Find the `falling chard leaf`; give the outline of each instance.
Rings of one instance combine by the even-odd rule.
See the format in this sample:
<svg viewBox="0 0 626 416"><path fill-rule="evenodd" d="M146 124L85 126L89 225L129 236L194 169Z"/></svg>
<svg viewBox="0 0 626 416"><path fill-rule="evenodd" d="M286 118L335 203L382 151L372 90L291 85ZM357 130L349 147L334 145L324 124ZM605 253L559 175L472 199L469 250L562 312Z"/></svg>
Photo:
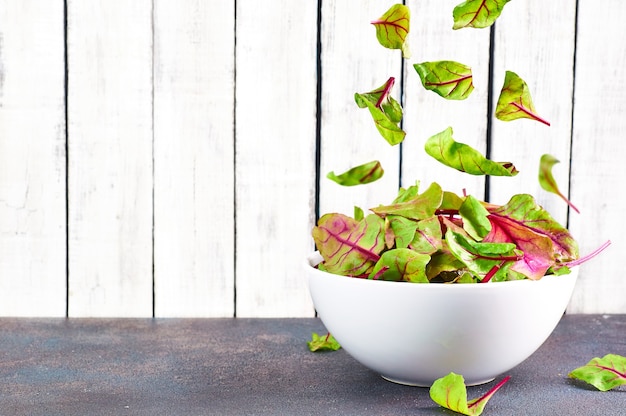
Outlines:
<svg viewBox="0 0 626 416"><path fill-rule="evenodd" d="M400 121L402 120L403 112L401 105L394 99L390 96L390 92L395 82L395 77L390 77L386 83L378 89L365 93L355 93L355 101L360 108L368 108L374 121L375 125L379 132L389 144L394 145L401 143L404 139L406 134L399 126Z"/></svg>
<svg viewBox="0 0 626 416"><path fill-rule="evenodd" d="M540 164L539 174L538 176L541 187L545 190L553 193L557 195L565 201L576 213L580 213L580 212L567 197L562 194L558 188L557 184L552 174L552 168L555 164L560 162L553 156L548 154L541 155Z"/></svg>
<svg viewBox="0 0 626 416"><path fill-rule="evenodd" d="M375 27L377 39L382 46L391 49L401 49L404 58L410 58L410 53L406 39L410 28L410 10L407 6L400 4L395 4L382 16L378 19L371 22Z"/></svg>
<svg viewBox="0 0 626 416"><path fill-rule="evenodd" d="M311 352L331 351L335 351L341 348L340 344L336 340L333 336L329 333L323 336L318 335L317 333L313 332L311 341L307 341L307 346Z"/></svg>
<svg viewBox="0 0 626 416"><path fill-rule="evenodd" d="M453 11L453 20L454 18L453 30L469 27L478 28L485 28L491 26L500 15L504 7L510 0L468 0L456 6Z"/></svg>
<svg viewBox="0 0 626 416"><path fill-rule="evenodd" d="M352 186L370 183L379 179L383 176L384 172L379 161L375 160L352 168L345 172L337 176L334 172L327 173L327 178L343 186Z"/></svg>
<svg viewBox="0 0 626 416"><path fill-rule="evenodd" d="M481 414L485 406L489 400L505 383L509 381L510 376L506 377L484 395L475 399L467 401L467 390L465 385L463 376L451 372L450 374L435 381L430 388L430 395L431 399L441 406L461 414L471 416L477 416Z"/></svg>
<svg viewBox="0 0 626 416"><path fill-rule="evenodd" d="M463 64L452 61L438 61L434 62L426 62L413 65L418 74L425 89L430 90L447 99L454 100L463 100L469 97L474 88L471 68Z"/></svg>
<svg viewBox="0 0 626 416"><path fill-rule="evenodd" d="M518 172L513 164L509 162L494 162L486 158L479 152L468 145L456 142L452 137L452 128L448 127L447 129L433 136L426 141L425 146L426 153L445 165L466 173L474 175L515 176Z"/></svg>
<svg viewBox="0 0 626 416"><path fill-rule="evenodd" d="M527 118L538 121L550 127L549 122L537 115L531 97L528 87L524 80L512 71L506 71L505 80L496 107L495 115L499 120L506 121L510 121L522 118Z"/></svg>
<svg viewBox="0 0 626 416"><path fill-rule="evenodd" d="M607 391L622 385L626 385L626 357L613 354L608 354L601 358L596 357L584 366L578 368L569 373L569 377L587 382L601 391Z"/></svg>

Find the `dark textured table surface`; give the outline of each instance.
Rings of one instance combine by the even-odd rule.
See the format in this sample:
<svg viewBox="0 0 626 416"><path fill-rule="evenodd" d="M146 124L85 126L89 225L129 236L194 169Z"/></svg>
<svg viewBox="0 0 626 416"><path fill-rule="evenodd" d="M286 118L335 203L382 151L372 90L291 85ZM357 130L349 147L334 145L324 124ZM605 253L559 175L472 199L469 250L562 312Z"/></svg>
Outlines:
<svg viewBox="0 0 626 416"><path fill-rule="evenodd" d="M451 415L455 413L440 408L429 399L428 389L398 385L388 382L359 364L342 350L329 353L310 353L305 345L312 331L326 333L318 319L6 319L0 319L0 415L390 415ZM626 387L603 393L567 377L568 372L595 357L611 353L626 355L626 315L567 315L553 334L535 354L508 374L513 377L488 403L483 415L626 415ZM469 397L477 397L488 390L492 383L467 389Z"/></svg>

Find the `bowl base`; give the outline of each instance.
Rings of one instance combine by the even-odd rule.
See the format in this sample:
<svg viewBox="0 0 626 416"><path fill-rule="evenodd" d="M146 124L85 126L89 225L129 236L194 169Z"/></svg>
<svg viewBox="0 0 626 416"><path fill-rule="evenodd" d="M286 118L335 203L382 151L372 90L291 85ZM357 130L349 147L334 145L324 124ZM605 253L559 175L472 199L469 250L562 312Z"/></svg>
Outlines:
<svg viewBox="0 0 626 416"><path fill-rule="evenodd" d="M397 384L402 385L414 387L420 387L431 388L432 383L429 384L396 379L383 375L380 376L387 381ZM466 380L466 385L467 387L480 385L488 383L494 380L495 377L489 379L467 382Z"/></svg>

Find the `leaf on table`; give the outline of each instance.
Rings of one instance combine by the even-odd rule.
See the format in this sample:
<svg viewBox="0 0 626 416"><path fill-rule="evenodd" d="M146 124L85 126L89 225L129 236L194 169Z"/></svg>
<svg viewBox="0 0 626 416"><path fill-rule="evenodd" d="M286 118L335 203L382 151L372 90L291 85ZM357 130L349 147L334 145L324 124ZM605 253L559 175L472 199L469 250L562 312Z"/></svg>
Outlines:
<svg viewBox="0 0 626 416"><path fill-rule="evenodd" d="M343 186L353 186L371 183L383 177L384 171L380 162L376 160L352 168L345 172L337 176L334 172L327 173L327 178Z"/></svg>
<svg viewBox="0 0 626 416"><path fill-rule="evenodd" d="M503 121L510 121L522 118L526 118L538 121L550 127L549 122L542 118L537 114L533 103L531 97L529 89L525 81L512 71L506 71L505 80L497 102L495 114L496 118Z"/></svg>
<svg viewBox="0 0 626 416"><path fill-rule="evenodd" d="M510 376L506 377L484 395L475 399L467 401L467 389L465 385L463 376L451 372L451 373L435 381L430 388L430 395L431 399L441 406L461 414L471 416L477 416L482 413L486 404L491 398L510 378Z"/></svg>
<svg viewBox="0 0 626 416"><path fill-rule="evenodd" d="M485 28L491 26L500 15L504 7L510 0L468 0L454 7L453 14L453 21L454 19L453 30L469 27L478 28Z"/></svg>
<svg viewBox="0 0 626 416"><path fill-rule="evenodd" d="M391 49L401 49L404 58L410 58L410 52L408 47L407 38L410 28L410 10L407 6L400 4L395 4L378 19L371 22L375 27L377 39L382 46Z"/></svg>
<svg viewBox="0 0 626 416"><path fill-rule="evenodd" d="M331 273L350 276L363 276L369 274L370 270L379 259L385 243L384 236L384 220L376 215L371 214L359 221L342 214L324 214L319 220L317 226L313 228L312 234L317 248L324 260L318 267Z"/></svg>
<svg viewBox="0 0 626 416"><path fill-rule="evenodd" d="M626 385L626 357L614 354L608 354L601 358L595 357L585 365L576 369L569 373L569 377L587 382L601 391L607 391L622 385Z"/></svg>
<svg viewBox="0 0 626 416"><path fill-rule="evenodd" d="M307 346L311 352L335 351L341 348L340 344L337 341L329 332L325 335L321 336L314 332L313 331L311 341L307 341Z"/></svg>
<svg viewBox="0 0 626 416"><path fill-rule="evenodd" d="M532 196L527 194L519 194L513 196L508 203L500 207L488 208L490 213L488 217L492 225L492 230L482 241L487 242L512 242L524 253L523 258L511 266L511 270L521 273L531 279L537 280L544 276L549 268L578 258L578 245L567 229L554 220L547 211L537 204Z"/></svg>
<svg viewBox="0 0 626 416"><path fill-rule="evenodd" d="M561 193L555 180L552 174L552 167L560 161L550 154L545 154L541 156L540 162L539 175L538 175L540 186L545 190L553 193L557 195L567 203L575 212L580 213L580 212L566 196Z"/></svg>
<svg viewBox="0 0 626 416"><path fill-rule="evenodd" d="M469 66L453 61L437 61L433 62L425 62L414 65L424 88L434 92L444 98L452 100L463 100L469 97L474 88L473 83L472 71Z"/></svg>
<svg viewBox="0 0 626 416"><path fill-rule="evenodd" d="M457 142L452 138L452 128L448 127L447 129L429 138L425 144L425 151L429 155L445 165L463 172L474 175L511 176L517 175L518 171L512 163L508 162L495 162L486 158L479 152L468 145Z"/></svg>
<svg viewBox="0 0 626 416"><path fill-rule="evenodd" d="M390 96L390 92L395 82L395 77L390 77L387 82L380 87L372 91L364 93L355 93L355 101L360 108L368 108L378 131L385 140L391 145L395 145L401 143L407 134L398 126L403 116L403 111L401 105L394 99Z"/></svg>

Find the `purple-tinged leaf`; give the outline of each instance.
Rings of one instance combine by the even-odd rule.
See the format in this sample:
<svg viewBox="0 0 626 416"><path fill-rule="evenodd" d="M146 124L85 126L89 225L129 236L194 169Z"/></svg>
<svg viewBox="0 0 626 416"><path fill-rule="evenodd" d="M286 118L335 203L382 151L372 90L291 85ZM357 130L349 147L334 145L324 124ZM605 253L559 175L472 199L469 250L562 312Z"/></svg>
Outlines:
<svg viewBox="0 0 626 416"><path fill-rule="evenodd" d="M341 348L340 344L336 340L329 332L325 335L321 336L314 332L313 331L311 341L307 341L307 346L311 352L335 351Z"/></svg>
<svg viewBox="0 0 626 416"><path fill-rule="evenodd" d="M510 121L522 118L526 118L538 121L550 127L549 122L542 118L537 114L527 85L524 80L512 71L506 71L505 80L496 107L495 115L499 120L506 121Z"/></svg>
<svg viewBox="0 0 626 416"><path fill-rule="evenodd" d="M416 231L413 239L410 243L410 248L417 252L430 255L442 249L443 243L443 237L441 227L441 225L436 215L418 222Z"/></svg>
<svg viewBox="0 0 626 416"><path fill-rule="evenodd" d="M471 68L463 64L452 61L438 61L434 62L426 62L413 65L418 74L425 89L430 90L447 99L454 100L463 100L469 97L474 88Z"/></svg>
<svg viewBox="0 0 626 416"><path fill-rule="evenodd" d="M391 49L399 49L402 51L404 58L410 58L410 53L407 42L407 38L410 28L410 10L407 6L400 4L395 4L382 16L378 19L371 22L375 27L377 39L382 46Z"/></svg>
<svg viewBox="0 0 626 416"><path fill-rule="evenodd" d="M487 242L512 242L524 253L523 258L511 266L511 270L521 273L533 280L537 280L544 276L548 269L578 258L578 245L567 229L562 226L550 216L550 214L537 204L532 196L525 194L513 195L508 204L495 208L487 208L490 212L489 219L492 225L492 230L482 241Z"/></svg>
<svg viewBox="0 0 626 416"><path fill-rule="evenodd" d="M331 273L350 276L361 276L369 274L373 266L379 259L385 243L384 238L384 220L372 213L359 222L342 214L326 214L319 219L317 226L313 228L312 234L317 248L324 259L320 266L325 270Z"/></svg>
<svg viewBox="0 0 626 416"><path fill-rule="evenodd" d="M580 213L580 212L566 196L561 193L555 180L552 174L552 169L555 164L560 162L553 156L548 154L545 154L541 156L540 162L539 175L538 175L540 186L545 190L556 194L568 204L575 212Z"/></svg>
<svg viewBox="0 0 626 416"><path fill-rule="evenodd" d="M383 86L372 91L364 93L355 93L355 101L360 108L368 108L373 119L376 127L380 134L389 144L394 145L401 143L404 139L406 134L399 126L400 121L402 120L403 112L401 105L394 99L390 96L390 92L395 82L395 78L391 77Z"/></svg>
<svg viewBox="0 0 626 416"><path fill-rule="evenodd" d="M482 413L486 404L491 398L505 383L509 381L510 376L506 377L481 397L467 401L467 390L463 376L452 372L447 375L439 379L435 380L430 389L430 395L431 399L441 406L461 414L471 416L477 416Z"/></svg>
<svg viewBox="0 0 626 416"><path fill-rule="evenodd" d="M443 197L443 192L440 186L436 183L432 183L428 189L423 193L407 201L385 206L380 206L375 208L371 208L371 211L382 217L389 215L399 215L410 219L419 220L425 219L430 217L434 214L436 210L441 204Z"/></svg>
<svg viewBox="0 0 626 416"><path fill-rule="evenodd" d="M466 173L474 175L513 176L517 175L518 171L512 163L508 162L495 162L485 158L482 154L468 145L457 142L452 138L452 128L448 127L447 129L431 137L426 141L425 146L426 153L445 165Z"/></svg>
<svg viewBox="0 0 626 416"><path fill-rule="evenodd" d="M576 369L569 373L569 377L587 382L601 391L607 391L626 384L626 357L613 354L608 354L601 358L595 357L585 365Z"/></svg>
<svg viewBox="0 0 626 416"><path fill-rule="evenodd" d="M334 172L327 173L327 178L343 186L352 186L366 184L373 182L383 177L384 171L379 161L375 160L352 168L345 172L337 176Z"/></svg>
<svg viewBox="0 0 626 416"><path fill-rule="evenodd" d="M373 279L396 281L403 281L417 283L429 283L425 273L425 268L430 259L430 255L421 254L406 248L399 248L384 252L368 278Z"/></svg>
<svg viewBox="0 0 626 416"><path fill-rule="evenodd" d="M503 7L511 0L468 0L454 7L453 14L454 23L453 30L469 27L478 28L483 28L491 26L501 14Z"/></svg>

